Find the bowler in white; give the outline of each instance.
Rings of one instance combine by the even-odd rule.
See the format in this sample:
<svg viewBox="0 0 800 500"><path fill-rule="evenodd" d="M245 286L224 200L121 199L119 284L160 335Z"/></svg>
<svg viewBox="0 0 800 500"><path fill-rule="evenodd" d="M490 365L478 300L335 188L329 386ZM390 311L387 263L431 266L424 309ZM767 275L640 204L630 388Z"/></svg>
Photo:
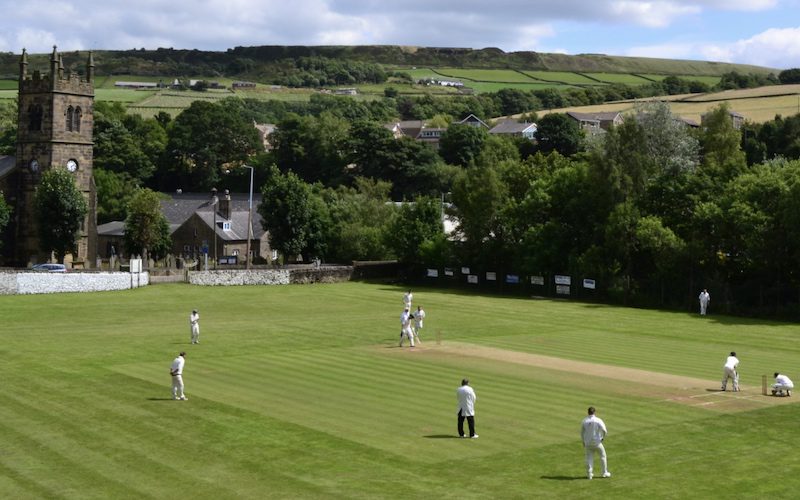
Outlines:
<svg viewBox="0 0 800 500"><path fill-rule="evenodd" d="M180 352L178 356L173 361L170 368L170 373L172 377L172 396L174 400L187 400L184 394L184 384L182 378L182 374L185 362L185 352Z"/></svg>
<svg viewBox="0 0 800 500"><path fill-rule="evenodd" d="M722 391L726 390L728 379L733 380L733 392L739 392L739 378L737 369L739 362L735 352L731 352L727 358L724 367L724 371L721 386Z"/></svg>
<svg viewBox="0 0 800 500"><path fill-rule="evenodd" d="M583 419L581 426L581 436L585 452L585 460L587 471L587 478L591 480L593 476L594 453L598 453L600 458L602 475L604 479L612 476L607 467L607 456L602 442L607 434L607 429L604 421L595 415L596 411L594 407L588 407L588 417Z"/></svg>

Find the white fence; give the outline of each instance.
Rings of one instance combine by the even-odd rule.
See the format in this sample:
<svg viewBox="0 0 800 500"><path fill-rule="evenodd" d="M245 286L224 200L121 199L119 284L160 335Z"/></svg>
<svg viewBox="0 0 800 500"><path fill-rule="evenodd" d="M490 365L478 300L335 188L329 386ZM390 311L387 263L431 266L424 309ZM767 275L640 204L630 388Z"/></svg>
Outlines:
<svg viewBox="0 0 800 500"><path fill-rule="evenodd" d="M61 293L70 292L92 292L129 289L149 285L149 276L147 272L136 273L114 272L76 272L57 273L51 272L13 271L0 273L0 295Z"/></svg>

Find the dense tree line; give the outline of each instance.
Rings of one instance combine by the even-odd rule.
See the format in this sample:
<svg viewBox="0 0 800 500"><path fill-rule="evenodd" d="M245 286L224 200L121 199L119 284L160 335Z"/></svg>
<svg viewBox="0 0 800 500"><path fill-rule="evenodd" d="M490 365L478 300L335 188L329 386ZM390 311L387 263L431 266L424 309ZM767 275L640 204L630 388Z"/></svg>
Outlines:
<svg viewBox="0 0 800 500"><path fill-rule="evenodd" d="M130 218L134 208L145 215L153 200L140 189L202 191L215 187L245 191L249 180L236 167L244 162L255 167L256 185L266 200L259 210L283 255L345 262L354 259L398 258L410 266L468 265L480 269L532 274L560 273L595 278L607 298L636 304L680 305L701 286L715 290L715 302L738 312L784 312L796 306L799 281L800 217L800 114L734 130L726 106L711 112L700 130L690 129L674 118L665 104L647 104L605 135L588 140L573 121L554 113L538 121L537 142L491 136L483 130L452 124L441 138L439 151L407 138L395 139L384 120L404 99L386 98L373 105L333 96L321 96L299 107L233 99L217 103L197 102L174 119L163 113L151 120L128 115L120 104L95 103L95 178L98 188L100 222ZM514 91L450 101L423 98L414 103L445 125L458 112L488 109L521 97ZM271 152L263 152L251 123L271 112L278 126ZM459 225L454 240L443 236L440 218L445 199ZM151 229L151 250L157 251L164 227L158 220Z"/></svg>
<svg viewBox="0 0 800 500"><path fill-rule="evenodd" d="M604 298L632 304L687 305L702 287L714 289L718 308L737 313L798 314L796 289L800 283L800 225L800 160L780 157L750 165L742 148L742 133L734 128L727 107L720 106L707 117L704 128L696 132L675 119L665 104L647 104L599 140L584 143L569 157L554 148L523 156L511 140L467 135L457 126L452 140L473 151L466 157L452 157L453 176L448 186L448 211L459 220L455 240L442 235L439 216L444 204L434 192L415 196L414 202L392 210L384 203L391 198L392 188L385 180L358 178L353 187L325 187L320 183L306 184L290 170L273 169L273 177L291 179L302 200L314 200L312 213L330 229L310 230L323 240L290 248L295 253L328 259L397 257L413 268L428 266L466 267L525 275L565 274L596 279ZM268 198L270 181L264 186L265 203L260 210L268 216L271 200L292 200L291 189ZM361 123L359 135L378 145L383 134ZM268 230L279 230L286 215L267 223Z"/></svg>

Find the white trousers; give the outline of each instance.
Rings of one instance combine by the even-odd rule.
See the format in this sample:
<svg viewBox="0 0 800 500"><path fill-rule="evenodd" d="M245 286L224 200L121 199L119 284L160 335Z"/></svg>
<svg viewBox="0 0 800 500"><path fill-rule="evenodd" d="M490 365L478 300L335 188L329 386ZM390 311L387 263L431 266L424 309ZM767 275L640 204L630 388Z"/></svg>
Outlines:
<svg viewBox="0 0 800 500"><path fill-rule="evenodd" d="M708 303L709 302L705 302L701 301L700 304L700 314L702 315L706 315L706 311Z"/></svg>
<svg viewBox="0 0 800 500"><path fill-rule="evenodd" d="M413 330L409 327L404 329L403 329L399 345L402 347L404 339L408 339L410 342L410 346L414 348L414 334Z"/></svg>
<svg viewBox="0 0 800 500"><path fill-rule="evenodd" d="M191 326L191 342L194 343L198 343L199 341L199 335L200 333L199 324L194 324L192 325Z"/></svg>
<svg viewBox="0 0 800 500"><path fill-rule="evenodd" d="M184 398L184 384L182 379L182 375L172 375L172 395L173 399Z"/></svg>
<svg viewBox="0 0 800 500"><path fill-rule="evenodd" d="M777 384L773 384L772 388L776 390L783 391L790 391L794 389L793 385L788 385L776 383Z"/></svg>
<svg viewBox="0 0 800 500"><path fill-rule="evenodd" d="M585 454L587 473L590 477L593 474L594 455L596 451L599 454L601 466L601 473L604 474L608 472L607 463L607 456L603 444L600 443L596 445L589 445L585 446Z"/></svg>
<svg viewBox="0 0 800 500"><path fill-rule="evenodd" d="M723 376L721 384L722 386L722 390L726 390L728 379L731 379L733 382L733 391L739 391L739 383L738 372L734 369L729 368L725 366Z"/></svg>

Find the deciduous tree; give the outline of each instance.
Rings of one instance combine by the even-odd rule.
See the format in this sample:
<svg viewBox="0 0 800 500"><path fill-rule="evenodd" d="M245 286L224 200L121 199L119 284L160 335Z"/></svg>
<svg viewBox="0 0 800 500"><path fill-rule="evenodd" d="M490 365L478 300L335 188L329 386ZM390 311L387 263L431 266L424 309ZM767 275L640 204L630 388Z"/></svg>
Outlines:
<svg viewBox="0 0 800 500"><path fill-rule="evenodd" d="M81 191L77 188L73 175L63 168L52 168L44 172L36 192L34 203L41 250L47 253L54 252L59 260L62 260L65 254L76 250L76 246L82 224L88 211L88 204Z"/></svg>
<svg viewBox="0 0 800 500"><path fill-rule="evenodd" d="M171 249L171 240L168 223L161 211L158 192L143 188L136 191L128 203L127 208L127 216L125 220L125 245L127 252L131 255L137 254L142 256L146 252L151 256L157 258L164 257Z"/></svg>
<svg viewBox="0 0 800 500"><path fill-rule="evenodd" d="M306 261L311 257L325 257L326 245L327 210L321 198L313 191L312 186L304 182L293 172L282 173L274 166L262 189L262 201L257 211L261 215L263 228L269 232L270 246L280 252L286 259L292 260L300 254Z"/></svg>

